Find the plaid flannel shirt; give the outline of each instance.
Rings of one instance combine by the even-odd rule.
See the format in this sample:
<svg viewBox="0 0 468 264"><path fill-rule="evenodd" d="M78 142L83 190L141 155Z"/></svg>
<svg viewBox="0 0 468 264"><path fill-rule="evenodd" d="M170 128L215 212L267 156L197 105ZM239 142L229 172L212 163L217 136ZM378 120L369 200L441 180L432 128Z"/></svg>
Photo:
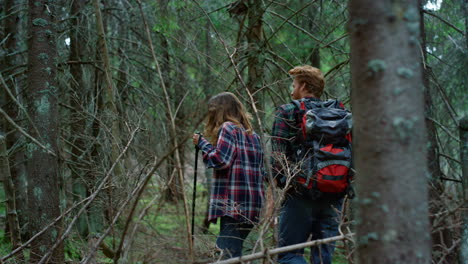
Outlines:
<svg viewBox="0 0 468 264"><path fill-rule="evenodd" d="M203 160L207 167L214 168L214 172L211 190L208 221L212 221L222 216L229 216L241 222L258 222L261 209L263 204L264 194L263 183L264 169L263 160L264 154L259 136L254 133L250 134L246 133L245 129L236 125L231 122L225 122L222 126L220 130L216 147L212 146L206 139L200 138L199 146L203 153Z"/></svg>
<svg viewBox="0 0 468 264"><path fill-rule="evenodd" d="M300 110L292 103L288 103L277 107L271 135L272 145L272 153L271 160L273 172L273 176L281 187L283 185L286 178L286 173L282 170L286 167L282 164L287 161L290 162L291 158L290 156L293 150L293 144L298 132L298 120L296 120ZM303 100L321 101L320 99L312 97L305 97Z"/></svg>

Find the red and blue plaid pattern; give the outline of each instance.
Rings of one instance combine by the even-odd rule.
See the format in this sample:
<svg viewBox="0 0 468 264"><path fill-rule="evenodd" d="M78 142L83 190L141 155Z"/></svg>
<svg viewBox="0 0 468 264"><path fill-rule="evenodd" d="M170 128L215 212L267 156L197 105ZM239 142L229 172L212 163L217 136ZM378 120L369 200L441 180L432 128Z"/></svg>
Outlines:
<svg viewBox="0 0 468 264"><path fill-rule="evenodd" d="M264 168L263 161L264 154L259 136L255 133L249 134L244 129L231 122L225 122L222 126L220 130L216 147L212 146L206 139L200 137L199 146L203 153L203 159L207 167L214 168L214 173L211 190L208 221L212 221L222 216L229 216L241 222L258 222L260 213L263 203L264 192L263 185Z"/></svg>

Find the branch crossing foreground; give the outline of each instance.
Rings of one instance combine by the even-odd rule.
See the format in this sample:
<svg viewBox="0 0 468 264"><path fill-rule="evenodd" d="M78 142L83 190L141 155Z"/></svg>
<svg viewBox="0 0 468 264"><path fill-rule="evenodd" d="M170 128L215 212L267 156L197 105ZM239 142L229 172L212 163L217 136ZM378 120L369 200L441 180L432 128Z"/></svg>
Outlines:
<svg viewBox="0 0 468 264"><path fill-rule="evenodd" d="M283 247L275 248L270 250L266 249L265 251L239 257L232 258L216 262L212 262L211 264L226 264L243 263L246 261L250 261L267 257L267 256L271 256L295 250L327 243L349 239L353 237L354 233L348 233L350 234L343 235L317 240L310 241Z"/></svg>

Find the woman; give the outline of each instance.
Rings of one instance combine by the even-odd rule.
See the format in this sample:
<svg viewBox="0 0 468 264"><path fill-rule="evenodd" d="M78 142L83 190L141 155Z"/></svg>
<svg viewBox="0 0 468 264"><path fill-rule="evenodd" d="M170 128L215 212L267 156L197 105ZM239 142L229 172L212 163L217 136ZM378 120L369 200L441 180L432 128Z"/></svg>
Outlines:
<svg viewBox="0 0 468 264"><path fill-rule="evenodd" d="M193 135L193 143L202 150L204 163L210 168L214 168L213 178L210 199L208 220L214 222L219 218L221 219L220 231L216 244L223 252L225 258L242 256L242 243L251 230L254 223L258 222L264 194L263 185L263 177L264 173L263 160L264 155L259 136L253 132L250 121L251 117L237 97L233 93L223 92L211 98L208 103L208 114L204 133L208 140L196 134Z"/></svg>

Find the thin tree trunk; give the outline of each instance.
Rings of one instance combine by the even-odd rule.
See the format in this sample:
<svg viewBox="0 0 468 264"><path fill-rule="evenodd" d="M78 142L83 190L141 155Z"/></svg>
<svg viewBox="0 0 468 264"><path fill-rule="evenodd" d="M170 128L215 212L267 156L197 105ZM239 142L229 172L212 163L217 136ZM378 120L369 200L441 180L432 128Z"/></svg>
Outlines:
<svg viewBox="0 0 468 264"><path fill-rule="evenodd" d="M120 139L119 118L119 114L117 108L117 104L115 100L116 93L113 81L109 55L107 45L105 29L100 6L100 0L94 0L94 5L97 27L99 38L99 47L103 64L105 79L104 89L102 89L102 113L104 122L109 125L110 135L107 136L110 138L110 155L111 163L117 160L120 153ZM113 187L107 189L108 201L108 219L114 219L114 207L117 206L113 204ZM111 183L123 176L124 171L120 161L116 166L113 175L108 181ZM92 214L99 212L92 211Z"/></svg>
<svg viewBox="0 0 468 264"><path fill-rule="evenodd" d="M460 159L462 166L462 173L463 195L463 199L467 204L468 198L468 116L466 116L460 120L460 136L461 144L460 155ZM459 263L468 263L468 210L462 210L462 220L463 222L461 230L462 230L462 235L459 253Z"/></svg>
<svg viewBox="0 0 468 264"><path fill-rule="evenodd" d="M260 100L260 93L256 93L263 87L264 71L264 66L265 62L263 52L266 46L263 31L263 15L265 12L262 1L254 0L248 0L248 25L246 35L248 45L247 56L248 76L247 87L252 94L254 94L254 100L260 110L264 108L259 103L265 100Z"/></svg>
<svg viewBox="0 0 468 264"><path fill-rule="evenodd" d="M22 23L23 19L23 14L20 10L24 1L22 0L6 0L4 4L6 14L12 14L5 17L4 22L5 35L10 36L6 39L5 46L5 50L9 55L4 57L4 61L3 65L6 70L3 75L6 78L5 83L8 87L3 87L4 91L0 92L0 96L6 111L9 116L17 122L24 119L24 113L21 112L17 104L23 101L20 97L19 88L24 82L23 78L13 77L17 71L8 69L13 69L22 62L18 53L21 44L20 39L20 33L23 29ZM10 123L6 122L0 126L3 126L8 134L6 138L7 149L11 149L10 160L11 160L10 173L13 180L16 196L16 208L20 227L27 225L27 199L26 172L25 161L23 148L25 141L21 133L16 131L9 133L14 130ZM26 238L28 235L23 231L22 236ZM9 235L6 232L6 237ZM15 100L11 97L15 97Z"/></svg>
<svg viewBox="0 0 468 264"><path fill-rule="evenodd" d="M432 217L430 218L431 226L434 221L434 216L446 209L446 205L441 199L444 189L443 183L441 181L442 172L441 174L439 155L439 149L437 141L437 130L434 121L434 106L432 100L431 88L429 78L429 69L427 64L426 36L424 18L424 7L425 1L421 0L418 0L418 5L420 13L421 50L422 54L421 62L423 71L422 79L424 88L425 110L425 116L427 135L428 136L427 153L428 169L431 176L429 183L429 210ZM438 261L442 244L448 248L452 247L453 241L453 237L451 233L451 229L448 228L432 234L432 252L433 261L441 264L445 263L449 264L455 261L453 253L448 255L442 263ZM443 221L442 225L449 225L448 218L441 221Z"/></svg>
<svg viewBox="0 0 468 264"><path fill-rule="evenodd" d="M72 177L72 188L73 196L75 201L80 201L87 196L86 175L84 171L87 165L82 161L85 159L84 152L86 148L85 140L86 128L86 117L78 110L86 108L82 105L87 103L87 97L88 91L86 85L83 80L83 65L73 63L70 67L70 73L73 78L71 81L71 87L73 91L70 101L72 108L70 115L72 120L70 128L71 132L70 142L72 143L71 148L71 159L73 166L71 171ZM83 27L81 27L84 18L81 13L85 5L86 0L74 0L71 7L72 21L72 25L70 39L70 61L81 61L83 57L84 49L82 40L86 38L82 33ZM77 222L78 231L82 238L86 238L89 232L86 214L82 214L79 218Z"/></svg>
<svg viewBox="0 0 468 264"><path fill-rule="evenodd" d="M357 263L430 263L430 237L428 215L426 171L426 140L424 118L424 107L419 45L419 12L416 0L395 1L351 0L349 5L350 19L348 27L350 32L351 46L351 67L353 96L352 100L354 129L353 133L358 200L357 211Z"/></svg>
<svg viewBox="0 0 468 264"><path fill-rule="evenodd" d="M95 13L98 32L99 37L100 41L100 45L105 77L105 85L103 91L103 108L102 110L105 116L107 121L109 121L112 140L111 145L111 158L113 162L120 155L119 145L120 147L119 117L116 104L115 99L116 92L114 86L111 69L110 60L107 47L107 43L105 37L105 32L104 25L101 13L99 0L94 0ZM115 175L119 176L123 173L123 169L120 165L115 168Z"/></svg>
<svg viewBox="0 0 468 264"><path fill-rule="evenodd" d="M6 203L6 212L7 220L9 228L9 232L13 249L17 248L21 243L20 231L17 212L16 207L16 203L15 192L12 179L10 173L10 169L7 152L5 138L4 136L0 135L0 174L1 172L0 180L2 181L5 193Z"/></svg>
<svg viewBox="0 0 468 264"><path fill-rule="evenodd" d="M30 36L28 58L28 112L37 129L29 129L29 134L42 142L55 153L57 153L58 125L56 73L56 65L57 55L56 50L54 16L55 6L53 2L45 0L29 0L29 32ZM27 154L29 219L28 227L32 234L35 234L60 215L58 180L58 157L47 152L30 142L27 147ZM38 238L31 243L30 263L34 263L47 253L62 232L61 222L46 231ZM63 263L64 258L63 249L63 244L60 244L51 255L50 263Z"/></svg>
<svg viewBox="0 0 468 264"><path fill-rule="evenodd" d="M104 165L106 161L102 159L102 153L104 153L102 144L98 143L102 141L101 130L103 130L101 127L102 124L98 117L103 116L103 97L101 94L103 83L104 75L102 71L95 66L94 74L92 98L95 98L89 103L93 105L93 112L97 114L93 119L91 127L91 134L94 141L93 144L90 158L96 166ZM104 199L105 196L104 191L93 203L88 210L89 214L89 229L101 232L103 229L105 218L110 219L109 210L106 210ZM87 177L91 183L99 183L102 179L103 175L98 172L96 168L91 171L89 171ZM99 48L102 44L101 40L99 37L96 42L95 57L97 61L101 60L100 50Z"/></svg>
<svg viewBox="0 0 468 264"><path fill-rule="evenodd" d="M163 78L164 85L168 88L167 92L170 98L173 98L175 102L179 102L178 97L180 92L175 88L176 82L173 83L174 89L171 89L171 76L174 70L171 66L171 57L169 51L169 42L164 34L159 34L162 57L161 62L161 71ZM171 184L164 194L165 199L168 201L176 202L181 200L183 190L181 190L182 183L180 181L180 177L177 177L172 180ZM166 166L166 181L169 181L174 173L178 174L180 169L177 162L176 154L175 151L167 161ZM159 0L160 13L159 15L161 19L166 19L169 11L168 8L169 0ZM168 131L169 135L168 139L169 148L175 147L173 139L178 135L169 127ZM166 118L170 120L172 118L170 113L166 111ZM179 153L183 153L183 149L179 149ZM174 105L170 106L175 109ZM183 164L182 159L180 164ZM177 123L177 120L173 121Z"/></svg>
<svg viewBox="0 0 468 264"><path fill-rule="evenodd" d="M310 33L315 34L317 33L317 28L315 25L316 17L318 17L321 12L314 8L309 8L307 9L308 13L307 28L308 28ZM311 47L311 52L308 59L310 61L310 65L314 67L320 68L321 67L320 60L320 43L316 42L314 43L316 44ZM301 2L301 6L304 6L304 3Z"/></svg>
<svg viewBox="0 0 468 264"><path fill-rule="evenodd" d="M213 77L211 71L212 60L211 57L211 49L212 45L211 40L211 26L209 20L207 19L205 27L205 47L204 52L206 55L206 65L203 69L203 88L204 94L209 94L210 89L212 89L213 83ZM203 195L209 198L211 191L211 186L213 170L211 169L205 169L205 174L206 182L205 189L207 190ZM204 218L201 229L202 233L205 234L209 231L210 221L208 221L209 209L209 203L207 203L204 212Z"/></svg>

